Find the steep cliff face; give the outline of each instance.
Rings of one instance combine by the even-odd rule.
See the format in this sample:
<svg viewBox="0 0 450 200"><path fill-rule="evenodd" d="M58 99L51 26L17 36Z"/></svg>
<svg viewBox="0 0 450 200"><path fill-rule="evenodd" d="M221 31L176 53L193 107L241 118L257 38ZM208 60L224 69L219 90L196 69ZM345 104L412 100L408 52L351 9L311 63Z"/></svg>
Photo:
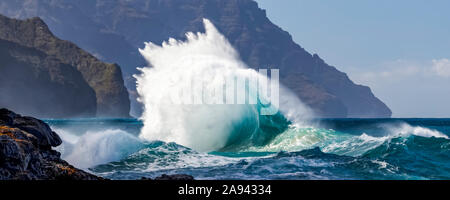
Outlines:
<svg viewBox="0 0 450 200"><path fill-rule="evenodd" d="M267 17L265 11L259 8L256 2L252 0L191 0L187 1L171 0L99 0L91 1L47 0L31 3L26 0L7 0L0 4L0 11L11 16L22 17L40 16L49 23L52 30L58 30L57 34L64 38L79 42L109 62L113 61L125 66L124 70L129 87L134 87L134 81L130 78L131 74L136 73L136 67L144 64L137 52L137 48L142 47L144 41L159 43L171 37L182 39L187 31L202 31L202 18L209 18L238 50L243 60L252 68L279 68L282 83L292 90L322 117L391 117L391 111L386 105L372 94L370 88L353 83L346 74L327 64L317 55L312 55L294 42L288 33L272 23ZM106 49L99 44L86 44L95 37L118 48L110 48ZM115 49L120 49L120 54L133 56L134 60L111 56L119 52ZM109 37L99 37L100 33L109 35ZM74 30L69 34L62 30ZM66 21L74 21L74 23L63 23ZM82 29L89 29L88 33Z"/></svg>
<svg viewBox="0 0 450 200"><path fill-rule="evenodd" d="M26 47L35 49L44 53L55 60L59 61L63 66L70 66L81 73L82 77L95 92L96 100L96 115L102 117L129 117L129 102L128 93L123 83L122 73L120 67L115 64L111 64L103 63L93 56L79 48L71 42L61 40L55 37L49 30L46 24L39 18L35 18L24 20L17 20L8 18L0 15L0 39L12 42ZM84 96L77 96L71 101L83 101ZM64 80L65 74L60 74L60 78ZM58 98L67 98L61 96ZM63 111L61 115L65 114Z"/></svg>
<svg viewBox="0 0 450 200"><path fill-rule="evenodd" d="M71 66L63 63L58 59L48 55L36 49L27 47L11 42L0 39L0 107L7 107L29 115L50 118L77 117L94 117L96 113L96 98L94 90L89 86L78 71Z"/></svg>

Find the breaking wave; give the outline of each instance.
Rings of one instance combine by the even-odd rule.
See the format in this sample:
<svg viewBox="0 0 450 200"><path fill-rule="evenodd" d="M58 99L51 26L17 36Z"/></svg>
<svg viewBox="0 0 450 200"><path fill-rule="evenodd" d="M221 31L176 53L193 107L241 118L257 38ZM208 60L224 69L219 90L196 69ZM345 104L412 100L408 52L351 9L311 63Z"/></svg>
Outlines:
<svg viewBox="0 0 450 200"><path fill-rule="evenodd" d="M78 167L91 170L98 175L115 179L135 179L144 176L165 173L184 173L193 175L198 179L446 179L450 178L450 120L424 119L415 120L377 119L320 119L318 123L314 123L313 114L299 99L281 85L275 85L278 90L260 88L274 83L278 77L276 72L269 76L249 68L241 61L237 52L211 22L204 19L205 33L187 33L185 41L170 39L160 46L149 42L140 51L150 66L140 68L141 74L136 75L139 100L144 106L144 113L140 120L115 119L111 120L50 121L52 128L63 138L63 145L57 148L63 158ZM246 80L240 89L235 85L231 104L218 102L227 100L227 80ZM238 97L245 97L245 103L237 103ZM252 97L257 100L250 103Z"/></svg>
<svg viewBox="0 0 450 200"><path fill-rule="evenodd" d="M241 61L237 52L227 40L214 26L209 20L204 19L205 33L186 33L187 41L179 41L172 38L160 46L147 42L144 49L140 49L141 54L149 62L149 67L140 68L141 74L134 76L137 80L137 90L140 96L138 100L144 104L144 112L142 118L144 126L139 137L149 141L158 140L169 142L174 142L202 152L214 151L242 144L263 145L279 134L286 130L291 123L299 124L312 115L307 108L290 92L263 74L249 68ZM244 97L246 101L242 103L236 101L240 97ZM189 101L180 103L179 95L184 95L181 100ZM245 80L243 85L237 85L239 80ZM262 86L272 85L269 91ZM224 100L229 100L235 103L223 103ZM252 105L251 98L257 98ZM230 79L233 84L229 88ZM272 76L277 76L275 71Z"/></svg>

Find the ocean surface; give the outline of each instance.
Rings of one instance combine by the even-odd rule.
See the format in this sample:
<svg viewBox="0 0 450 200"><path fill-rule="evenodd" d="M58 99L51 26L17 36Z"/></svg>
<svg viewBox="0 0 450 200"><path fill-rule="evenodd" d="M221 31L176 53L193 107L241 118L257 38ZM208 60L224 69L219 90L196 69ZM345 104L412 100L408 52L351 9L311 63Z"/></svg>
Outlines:
<svg viewBox="0 0 450 200"><path fill-rule="evenodd" d="M140 120L122 119L46 120L63 139L63 144L56 149L62 153L62 158L80 168L110 179L139 179L143 177L154 177L163 174L189 174L198 179L450 179L450 119L314 119L315 113L299 99L296 95L279 83L279 71L273 68L269 71L251 69L241 60L237 51L209 20L203 19L205 33L186 33L186 40L169 39L160 45L149 42L139 51L150 65L139 69L140 73L135 75L137 91L144 110Z"/></svg>
<svg viewBox="0 0 450 200"><path fill-rule="evenodd" d="M297 126L281 120L270 119L271 126L259 126L261 130L248 135L244 125L240 129L229 134L224 147L211 151L197 151L173 142L150 141L141 137L144 122L134 119L78 119L74 120L46 120L64 141L62 145L56 148L69 163L103 177L114 179L139 179L143 177L154 177L163 174L188 174L200 179L359 179L450 179L450 119L315 119L310 121L308 126ZM206 143L199 135L195 142Z"/></svg>

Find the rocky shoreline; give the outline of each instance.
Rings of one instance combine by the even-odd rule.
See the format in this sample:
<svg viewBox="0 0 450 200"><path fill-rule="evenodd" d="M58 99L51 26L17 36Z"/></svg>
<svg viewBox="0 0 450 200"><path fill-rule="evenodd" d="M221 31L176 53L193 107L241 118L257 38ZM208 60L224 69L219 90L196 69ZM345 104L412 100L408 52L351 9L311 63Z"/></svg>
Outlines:
<svg viewBox="0 0 450 200"><path fill-rule="evenodd" d="M38 119L31 117L22 116L7 109L0 109L0 180L108 180L76 168L61 158L61 154L51 148L61 145L62 141L60 137L44 122ZM164 174L153 179L144 177L140 180L193 180L194 178L188 175L166 175Z"/></svg>
<svg viewBox="0 0 450 200"><path fill-rule="evenodd" d="M46 123L38 119L30 117L24 117L6 109L0 109L0 180L102 180L104 179L76 168L60 158L61 154L51 148L60 145L62 142L59 136L54 132L50 128Z"/></svg>

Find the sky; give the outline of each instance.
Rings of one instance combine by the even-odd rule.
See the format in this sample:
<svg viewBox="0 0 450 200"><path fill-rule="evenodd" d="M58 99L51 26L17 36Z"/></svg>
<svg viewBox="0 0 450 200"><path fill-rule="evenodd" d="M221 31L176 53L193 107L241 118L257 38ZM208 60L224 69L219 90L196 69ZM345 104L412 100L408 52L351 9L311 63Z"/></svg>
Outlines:
<svg viewBox="0 0 450 200"><path fill-rule="evenodd" d="M339 0L256 0L261 8L265 9L271 21L290 33L293 37L294 41L311 53L316 53L329 64L346 73L355 83L369 86L377 97L387 104L393 112L393 117L425 117L450 118L450 1L446 0Z"/></svg>

